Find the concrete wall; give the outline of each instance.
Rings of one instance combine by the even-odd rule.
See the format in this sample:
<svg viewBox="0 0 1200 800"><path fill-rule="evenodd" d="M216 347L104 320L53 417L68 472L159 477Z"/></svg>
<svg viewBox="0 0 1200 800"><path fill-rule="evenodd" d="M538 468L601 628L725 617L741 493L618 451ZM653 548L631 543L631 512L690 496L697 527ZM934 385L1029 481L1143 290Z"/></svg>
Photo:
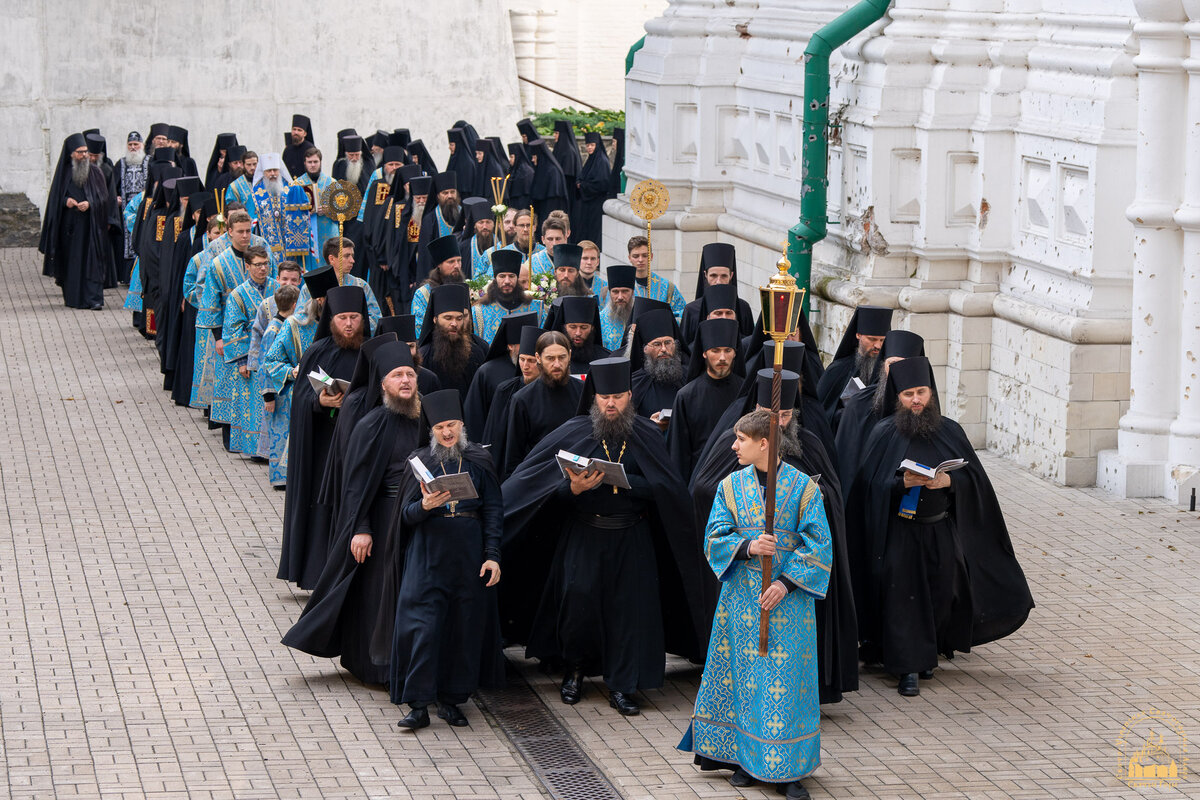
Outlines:
<svg viewBox="0 0 1200 800"><path fill-rule="evenodd" d="M405 127L424 140L439 163L447 157L445 132L456 119L467 118L483 135L494 131L512 140L520 111L510 31L500 0L385 0L364 6L289 3L282 0L121 5L97 0L7 0L4 11L4 34L0 39L0 190L23 192L38 204L44 203L49 170L67 133L98 126L109 141L109 153L122 149L129 129L146 132L152 122L171 122L188 128L192 156L205 167L216 133L234 130L242 143L260 152L280 150L294 111L311 116L317 143L331 166L337 129L356 127L360 132ZM348 13L358 7L371 14Z"/></svg>

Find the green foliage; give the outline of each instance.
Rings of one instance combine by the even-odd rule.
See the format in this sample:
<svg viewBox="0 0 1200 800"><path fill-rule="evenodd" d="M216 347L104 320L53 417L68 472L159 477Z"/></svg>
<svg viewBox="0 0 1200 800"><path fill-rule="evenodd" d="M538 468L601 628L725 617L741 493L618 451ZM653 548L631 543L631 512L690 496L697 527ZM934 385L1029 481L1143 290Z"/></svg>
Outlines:
<svg viewBox="0 0 1200 800"><path fill-rule="evenodd" d="M568 108L557 108L545 113L531 114L531 119L540 136L549 138L553 133L555 121L561 119L569 120L572 124L576 134L580 136L589 132L599 132L606 136L611 136L614 127L623 127L625 123L625 110L602 109L593 111L581 111L569 106Z"/></svg>

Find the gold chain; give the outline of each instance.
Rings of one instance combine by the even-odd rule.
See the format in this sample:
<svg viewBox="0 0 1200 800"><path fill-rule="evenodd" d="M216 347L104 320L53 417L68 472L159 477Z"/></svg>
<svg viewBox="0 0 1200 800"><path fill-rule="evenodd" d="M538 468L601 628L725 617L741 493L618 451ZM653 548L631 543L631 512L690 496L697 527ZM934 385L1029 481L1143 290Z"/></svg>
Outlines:
<svg viewBox="0 0 1200 800"><path fill-rule="evenodd" d="M621 463L627 445L627 441L622 443L621 449L615 463ZM602 440L601 443L605 453L607 460L612 461L612 458L606 442ZM618 488L614 484L613 489L613 495L618 493Z"/></svg>

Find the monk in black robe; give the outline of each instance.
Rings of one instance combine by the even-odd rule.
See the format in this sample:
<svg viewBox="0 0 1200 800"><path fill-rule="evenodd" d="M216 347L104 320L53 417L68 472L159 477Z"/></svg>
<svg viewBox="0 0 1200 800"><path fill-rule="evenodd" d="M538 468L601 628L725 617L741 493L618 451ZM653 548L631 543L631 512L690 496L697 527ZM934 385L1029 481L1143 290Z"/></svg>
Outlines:
<svg viewBox="0 0 1200 800"><path fill-rule="evenodd" d="M509 208L518 209L528 209L532 204L532 187L535 170L527 154L524 144L520 143L509 143L508 147L509 157L508 184L507 188Z"/></svg>
<svg viewBox="0 0 1200 800"><path fill-rule="evenodd" d="M423 367L420 359L417 338L415 331L415 318L411 313L391 316L384 316L379 322L377 335L384 333L395 333L399 341L406 342L409 346L418 375L418 390L422 395L429 394L442 388L439 380L433 372Z"/></svg>
<svg viewBox="0 0 1200 800"><path fill-rule="evenodd" d="M892 310L882 307L864 305L856 308L831 363L826 369L817 388L817 393L833 431L836 432L843 397L851 386L861 389L875 381L879 350L890 327ZM861 384L852 383L856 378Z"/></svg>
<svg viewBox="0 0 1200 800"><path fill-rule="evenodd" d="M406 173L402 171L394 175L391 194L396 197L381 225L386 244L383 265L388 268L380 275L387 296L393 298L393 304L398 312L411 310L413 297L422 282L428 278L429 270L421 272L420 263L427 260L418 257L432 241L422 234L422 220L429 210L432 179L427 176L412 177L407 182L409 194L406 200L401 201L399 192Z"/></svg>
<svg viewBox="0 0 1200 800"><path fill-rule="evenodd" d="M814 610L817 624L819 696L822 704L841 702L843 693L858 690L858 631L843 509L843 495L835 468L818 437L800 423L801 397L799 373L786 368L781 373L780 450L783 460L818 482L830 530L832 550L831 573L826 597L816 602ZM773 369L763 369L753 376L752 390L734 403L718 425L699 460L689 485L699 525L707 520L720 482L739 467L732 446L736 438L733 425L745 414L757 410L770 410ZM711 624L720 594L720 582L707 571L701 588L706 625ZM785 352L785 365L799 368L805 348L799 343L789 342Z"/></svg>
<svg viewBox="0 0 1200 800"><path fill-rule="evenodd" d="M114 268L112 250L107 234L109 219L109 188L99 167L89 162L86 138L81 134L72 134L64 142L47 201L39 250L44 254L43 273L53 277L62 288L64 304L70 308L103 309L103 290L105 279Z"/></svg>
<svg viewBox="0 0 1200 800"><path fill-rule="evenodd" d="M388 251L397 221L397 216L405 206L407 185L411 175L400 177L396 173L404 167L404 151L398 147L388 147L381 153L380 158L385 160L382 164L380 177L371 183L363 195L361 211L363 220L355 250L364 254L357 260L353 274L361 279L368 280L380 303L386 305L383 293L387 287L382 278L388 270L381 270L382 265L388 265ZM366 247L359 251L359 242Z"/></svg>
<svg viewBox="0 0 1200 800"><path fill-rule="evenodd" d="M200 179L193 176L175 179L171 207L171 216L165 231L159 258L162 288L156 309L157 323L156 345L160 355L160 371L163 376L163 389L170 391L174 389L180 345L183 335L185 305L182 288L193 249L191 234L195 221L191 202L194 195L199 203L203 202Z"/></svg>
<svg viewBox="0 0 1200 800"><path fill-rule="evenodd" d="M282 159L290 175L295 176L305 175L305 153L309 148L316 147L310 119L302 114L294 114L292 118L292 125L289 133L285 135L286 145L282 153Z"/></svg>
<svg viewBox="0 0 1200 800"><path fill-rule="evenodd" d="M408 456L418 446L421 436L419 417L421 406L416 386L416 373L407 346L392 339L378 348L373 356L374 378L382 376L373 388L374 399L380 403L359 419L346 445L343 501L335 520L335 533L323 571L298 621L283 638L284 644L322 658L341 657L342 667L366 684L380 685L388 683L388 664L373 661L371 651L391 565L386 558L401 485L408 470Z"/></svg>
<svg viewBox="0 0 1200 800"><path fill-rule="evenodd" d="M744 368L737 345L739 340L736 320L715 319L701 323L696 337L687 375L688 381L675 395L667 431L667 448L684 481L689 480L700 455L723 413L738 397L743 379Z"/></svg>
<svg viewBox="0 0 1200 800"><path fill-rule="evenodd" d="M537 312L517 312L503 317L486 355L485 361L475 373L464 400L464 420L469 429L478 439L484 428L495 393L500 384L519 375L518 358L522 329L527 326L536 326L538 322Z"/></svg>
<svg viewBox="0 0 1200 800"><path fill-rule="evenodd" d="M439 238L452 233L458 226L462 217L462 202L456 173L447 171L436 175L433 180L432 192L421 219L421 245L429 245ZM424 246L417 248L417 275L427 274L438 262L431 260L431 253Z"/></svg>
<svg viewBox="0 0 1200 800"><path fill-rule="evenodd" d="M319 367L331 377L348 381L352 378L361 344L371 331L364 291L358 286L337 286L328 290L314 340L301 358L294 387L288 445L288 473L285 499L281 556L276 577L296 583L302 590L314 587L324 567L329 547L331 522L326 515L314 513L317 490L323 473L344 393L335 394L326 389L317 394L307 377Z"/></svg>
<svg viewBox="0 0 1200 800"><path fill-rule="evenodd" d="M537 339L536 352L541 377L519 389L513 396L509 406L504 445L497 451L497 457L503 456L502 477L511 474L544 437L577 414L579 399L583 392L583 383L570 374L570 345L565 335L558 331L549 331Z"/></svg>
<svg viewBox="0 0 1200 800"><path fill-rule="evenodd" d="M865 661L881 661L887 671L899 676L899 693L905 697L919 694L918 675L931 676L940 654L948 658L1013 633L1024 623L1035 603L1014 552L996 495L966 435L958 424L942 415L929 359L916 357L892 363L887 380L887 405L865 446L862 464L847 497L848 536L867 557L868 605L860 614ZM965 467L929 478L900 466L907 459L930 468L952 459L965 459Z"/></svg>
<svg viewBox="0 0 1200 800"><path fill-rule="evenodd" d="M585 136L585 146L588 156L576 178L578 201L577 211L572 217L573 237L575 241L589 241L600 243L603 239L603 205L608 196L611 168L600 132L587 132Z"/></svg>
<svg viewBox="0 0 1200 800"><path fill-rule="evenodd" d="M573 221L579 216L578 199L578 180L583 166L578 144L572 123L565 119L556 119L554 125L552 154L563 174L567 192L567 206L563 209ZM572 237L571 242L577 242L577 238Z"/></svg>
<svg viewBox="0 0 1200 800"><path fill-rule="evenodd" d="M413 731L429 724L427 705L437 701L439 718L458 728L469 724L460 707L479 686L501 685L504 676L495 585L500 581L501 542L503 527L503 496L488 452L467 440L458 393L445 389L422 400L424 424L430 427L430 444L412 454L434 475L467 473L478 497L454 500L449 492L436 492L411 477L405 483L399 515L403 533L393 562L400 574L391 656L390 689L392 702L409 704L411 712L397 725Z"/></svg>
<svg viewBox="0 0 1200 800"><path fill-rule="evenodd" d="M583 676L601 674L609 690L609 704L624 716L639 714L635 693L663 685L664 651L701 659L705 646L698 637L700 551L686 490L670 463L659 430L635 412L631 402L629 364L626 359L606 358L593 363L580 405L580 413L541 441L503 485L506 511L504 558L518 573L509 577L513 590L502 592L502 621L507 622L509 641L527 643L527 655L567 667L560 691L564 703L575 704L583 697ZM561 449L579 456L622 463L630 489L604 484L599 470L563 473L554 456Z"/></svg>
<svg viewBox="0 0 1200 800"><path fill-rule="evenodd" d="M535 168L530 189L530 197L538 220L546 220L553 211L570 212L569 188L573 194L574 184L568 187L563 170L554 157L547 142L538 138L526 145L526 150Z"/></svg>
<svg viewBox="0 0 1200 800"><path fill-rule="evenodd" d="M350 128L343 135L339 135L338 144L338 153L330 172L332 178L337 181L346 181L357 188L363 202L367 202L367 191L375 165L369 153L363 154L363 139ZM356 251L363 252L364 222L360 222L355 215L343 223L342 235L355 243ZM355 277L366 278L368 267L365 263L360 266L356 264ZM359 209L351 209L352 214L356 214Z"/></svg>
<svg viewBox="0 0 1200 800"><path fill-rule="evenodd" d="M479 441L481 445L490 446L494 461L502 463L508 423L510 404L513 396L522 388L540 377L541 371L537 355L537 341L547 330L534 326L526 326L521 329L517 361L519 371L518 375L499 384L496 389L491 401Z"/></svg>
<svg viewBox="0 0 1200 800"><path fill-rule="evenodd" d="M699 323L707 319L720 318L736 319L739 325L740 336L744 337L754 333L754 318L748 304L738 296L736 282L725 283L717 282L702 287L700 296L686 305L681 321L681 328L687 340L693 338ZM729 269L720 265L709 269L709 276L724 275ZM712 248L708 244L705 249Z"/></svg>
<svg viewBox="0 0 1200 800"><path fill-rule="evenodd" d="M472 332L469 291L464 283L447 283L432 289L418 345L421 363L437 376L442 387L458 390L461 398L465 396L475 375L487 357L488 346ZM450 247L454 244L452 235L450 239Z"/></svg>

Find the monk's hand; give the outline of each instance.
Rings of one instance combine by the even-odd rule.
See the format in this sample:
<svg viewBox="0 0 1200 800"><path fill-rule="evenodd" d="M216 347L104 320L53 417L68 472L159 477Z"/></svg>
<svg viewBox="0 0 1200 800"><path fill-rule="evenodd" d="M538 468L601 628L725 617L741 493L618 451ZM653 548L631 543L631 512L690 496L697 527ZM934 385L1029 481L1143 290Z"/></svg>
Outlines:
<svg viewBox="0 0 1200 800"><path fill-rule="evenodd" d="M787 590L784 584L780 581L775 581L760 595L760 606L764 611L769 611L775 608L787 594Z"/></svg>
<svg viewBox="0 0 1200 800"><path fill-rule="evenodd" d="M249 378L251 374L251 370L249 369L247 365L243 365L238 368L239 374L244 378Z"/></svg>
<svg viewBox="0 0 1200 800"><path fill-rule="evenodd" d="M77 203L76 208L81 212L86 212L90 207L90 203L86 200Z"/></svg>
<svg viewBox="0 0 1200 800"><path fill-rule="evenodd" d="M951 484L951 477L949 473L940 473L933 479L928 482L925 488L934 489L942 489L949 488Z"/></svg>
<svg viewBox="0 0 1200 800"><path fill-rule="evenodd" d="M666 431L669 424L669 420L665 420L661 418L661 411L656 411L650 416L650 420L658 426L662 431Z"/></svg>
<svg viewBox="0 0 1200 800"><path fill-rule="evenodd" d="M275 403L274 399L269 401L264 401L264 411L267 413L274 413L275 409Z"/></svg>
<svg viewBox="0 0 1200 800"><path fill-rule="evenodd" d="M447 504L451 499L451 494L449 491L435 492L430 492L424 482L420 483L422 494L422 508L426 511L431 511L439 507Z"/></svg>
<svg viewBox="0 0 1200 800"><path fill-rule="evenodd" d="M921 474L905 470L903 479L905 488L908 489L918 486L925 487L930 484L930 479Z"/></svg>
<svg viewBox="0 0 1200 800"><path fill-rule="evenodd" d="M499 583L501 572L499 565L496 561L489 559L483 563L479 576L482 578L485 574L489 574L489 578L486 587L491 587Z"/></svg>
<svg viewBox="0 0 1200 800"><path fill-rule="evenodd" d="M79 204L74 198L68 197L65 204L67 208L74 208Z"/></svg>
<svg viewBox="0 0 1200 800"><path fill-rule="evenodd" d="M754 539L750 540L748 551L750 555L765 556L774 556L776 551L776 539L775 535L763 533Z"/></svg>
<svg viewBox="0 0 1200 800"><path fill-rule="evenodd" d="M389 269L388 265L386 264L379 264L380 269L384 271L388 271Z"/></svg>
<svg viewBox="0 0 1200 800"><path fill-rule="evenodd" d="M602 483L604 475L602 471L597 470L581 472L577 473L573 470L567 470L569 476L571 493L576 496L586 491L590 491L598 486Z"/></svg>
<svg viewBox="0 0 1200 800"><path fill-rule="evenodd" d="M362 564L371 554L373 542L373 538L370 534L364 533L360 533L353 536L350 545L351 553L357 563Z"/></svg>
<svg viewBox="0 0 1200 800"><path fill-rule="evenodd" d="M224 344L223 339L217 338L214 344L217 354L223 356L224 352Z"/></svg>
<svg viewBox="0 0 1200 800"><path fill-rule="evenodd" d="M320 405L326 408L340 408L344 398L344 394L340 393L334 394L325 389L318 396L318 400Z"/></svg>

